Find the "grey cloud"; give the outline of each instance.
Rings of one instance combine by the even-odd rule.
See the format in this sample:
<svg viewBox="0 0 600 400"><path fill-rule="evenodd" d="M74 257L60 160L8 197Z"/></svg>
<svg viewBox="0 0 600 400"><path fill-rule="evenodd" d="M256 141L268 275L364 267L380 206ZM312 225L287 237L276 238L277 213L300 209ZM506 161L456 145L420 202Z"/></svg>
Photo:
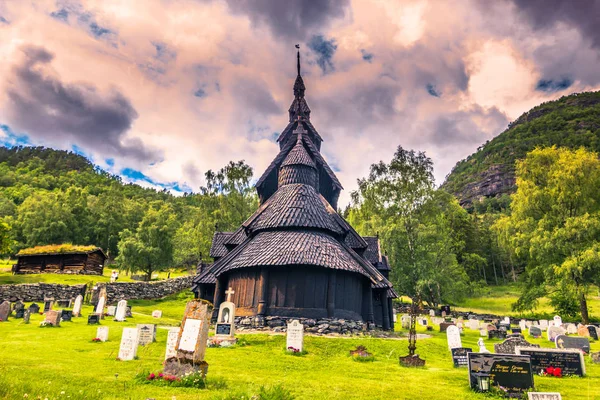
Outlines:
<svg viewBox="0 0 600 400"><path fill-rule="evenodd" d="M24 62L14 66L9 80L11 84L7 92L10 100L7 111L12 125L34 137L43 138L50 141L66 140L76 142L79 146L101 152L108 156L115 155L148 161L159 157L158 153L145 147L139 139L125 137L138 115L131 103L122 93L115 89L106 94L99 93L96 87L88 83L66 84L58 78L44 74L42 68L53 60L54 55L42 47L27 46L22 48L25 55Z"/></svg>
<svg viewBox="0 0 600 400"><path fill-rule="evenodd" d="M303 40L313 31L321 31L328 25L329 20L343 17L349 5L349 0L258 0L254 1L248 0L226 0L230 9L236 13L246 14L255 25L267 25L274 35L296 40Z"/></svg>
<svg viewBox="0 0 600 400"><path fill-rule="evenodd" d="M596 0L574 0L570 1L560 0L513 0L513 2L518 9L530 22L535 29L552 29L557 22L562 22L571 26L579 30L582 35L590 40L593 46L600 49L600 14L600 1Z"/></svg>
<svg viewBox="0 0 600 400"><path fill-rule="evenodd" d="M235 85L234 92L239 95L238 97L243 107L248 110L253 114L257 113L263 116L273 115L277 115L283 112L280 106L275 100L264 83L253 80L245 79L239 79Z"/></svg>

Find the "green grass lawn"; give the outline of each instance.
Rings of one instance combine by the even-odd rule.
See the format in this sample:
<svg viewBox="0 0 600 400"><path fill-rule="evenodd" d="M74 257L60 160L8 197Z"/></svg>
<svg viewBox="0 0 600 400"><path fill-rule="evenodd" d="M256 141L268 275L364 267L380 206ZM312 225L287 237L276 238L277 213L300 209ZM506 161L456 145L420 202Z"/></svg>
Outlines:
<svg viewBox="0 0 600 400"><path fill-rule="evenodd" d="M86 325L86 318L77 318L72 322L64 322L60 328L38 328L42 315L34 315L29 326L14 318L0 324L0 398L9 399L148 399L247 399L258 392L261 386L281 385L292 392L296 399L485 399L490 397L469 391L467 369L454 369L444 334L433 332L431 338L419 340L417 352L427 361L426 367L417 370L398 366L398 356L407 354L406 340L380 339L367 337L337 338L305 336L305 347L309 354L300 357L284 354L285 335L238 334L247 345L230 348L208 348L205 357L209 365L209 388L202 389L158 387L134 382L137 373L161 371L164 357L167 327L179 325L188 296L183 294L158 301L132 301L134 317L121 324L108 319L101 322L110 328L109 341L105 343L92 343L97 327ZM557 378L535 377L536 389L540 391L560 391L564 399L600 399L600 365L595 365L586 357L587 376L583 378ZM139 360L124 362L116 360L122 328L148 322L159 323L157 342L138 349ZM363 345L376 356L374 362L355 362L347 354L358 345ZM466 330L462 345L477 349L478 332ZM163 309L163 319L155 320L149 315L153 309ZM544 347L552 347L552 343L542 339L531 339ZM600 341L592 344L592 351L600 351ZM487 349L492 349L495 342L486 340ZM85 306L84 313L92 312L91 306Z"/></svg>
<svg viewBox="0 0 600 400"><path fill-rule="evenodd" d="M3 260L0 259L0 284L12 284L35 283L41 282L46 283L69 284L69 285L103 282L109 282L112 269L105 267L103 276L93 275L80 275L58 274L45 273L41 274L35 274L13 275L11 272L11 267L17 261L5 259ZM188 275L187 271L183 269L173 269L170 273L171 278ZM133 282L132 278L124 273L119 273L119 282ZM169 276L169 271L162 271L152 275L159 279L165 279Z"/></svg>

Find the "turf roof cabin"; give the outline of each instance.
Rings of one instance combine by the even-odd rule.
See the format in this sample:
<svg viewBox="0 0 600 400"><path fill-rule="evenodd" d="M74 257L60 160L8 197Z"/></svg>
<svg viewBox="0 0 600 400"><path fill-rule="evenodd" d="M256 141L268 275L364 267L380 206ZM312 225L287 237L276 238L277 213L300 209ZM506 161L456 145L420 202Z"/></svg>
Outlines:
<svg viewBox="0 0 600 400"><path fill-rule="evenodd" d="M18 274L51 273L74 274L102 275L106 256L102 249L94 246L56 245L50 245L48 246L39 246L21 250L16 256L18 261L12 268L13 273Z"/></svg>
<svg viewBox="0 0 600 400"><path fill-rule="evenodd" d="M289 111L289 123L279 137L280 152L255 185L262 205L236 232L216 232L210 251L215 263L201 266L192 288L197 297L214 302L216 311L225 299L225 292L230 286L235 292L231 299L236 305L236 316L272 316L310 318L336 318L367 321L385 329L393 329L392 298L397 297L388 278L389 268L386 257L382 256L377 238L363 238L336 212L337 202L342 186L320 153L322 139L310 121L310 110L304 97L305 87L301 76L298 56L298 74L294 87L294 99Z"/></svg>

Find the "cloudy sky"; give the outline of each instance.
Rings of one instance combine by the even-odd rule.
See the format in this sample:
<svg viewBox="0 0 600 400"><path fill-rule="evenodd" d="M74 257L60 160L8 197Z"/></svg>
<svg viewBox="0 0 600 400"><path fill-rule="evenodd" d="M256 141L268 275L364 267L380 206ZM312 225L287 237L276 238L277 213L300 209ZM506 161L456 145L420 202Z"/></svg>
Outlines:
<svg viewBox="0 0 600 400"><path fill-rule="evenodd" d="M231 160L245 159L255 170L256 180L277 153L276 136L286 125L295 74L295 43L301 43L302 67L313 122L324 139L322 151L346 189L341 202L347 201L358 177L365 176L371 163L390 159L396 146L425 151L434 160L436 179L440 184L455 163L504 130L509 122L537 104L574 92L600 89L600 0L507 0L487 1L397 0L178 0L0 0L0 145L31 144L71 150L86 155L103 168L143 185L196 192L207 169L218 169Z"/></svg>

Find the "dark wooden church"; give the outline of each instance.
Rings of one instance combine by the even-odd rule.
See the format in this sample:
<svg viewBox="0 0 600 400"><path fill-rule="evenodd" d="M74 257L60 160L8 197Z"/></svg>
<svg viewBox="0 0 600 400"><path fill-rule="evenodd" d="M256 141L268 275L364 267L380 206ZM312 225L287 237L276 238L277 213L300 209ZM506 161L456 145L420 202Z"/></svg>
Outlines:
<svg viewBox="0 0 600 400"><path fill-rule="evenodd" d="M289 110L289 123L277 140L281 150L256 184L261 206L236 232L217 232L214 237L210 254L215 263L200 268L192 289L196 296L213 302L216 309L225 298L225 291L230 287L235 291L232 300L236 305L237 316L271 316L348 319L369 322L384 329L393 329L391 300L397 296L388 280L389 266L386 257L381 254L378 237L361 237L336 211L338 199L342 186L320 152L322 138L310 121L310 109L304 97L305 87L300 71L300 58L298 52L298 74L293 88L295 97Z"/></svg>

